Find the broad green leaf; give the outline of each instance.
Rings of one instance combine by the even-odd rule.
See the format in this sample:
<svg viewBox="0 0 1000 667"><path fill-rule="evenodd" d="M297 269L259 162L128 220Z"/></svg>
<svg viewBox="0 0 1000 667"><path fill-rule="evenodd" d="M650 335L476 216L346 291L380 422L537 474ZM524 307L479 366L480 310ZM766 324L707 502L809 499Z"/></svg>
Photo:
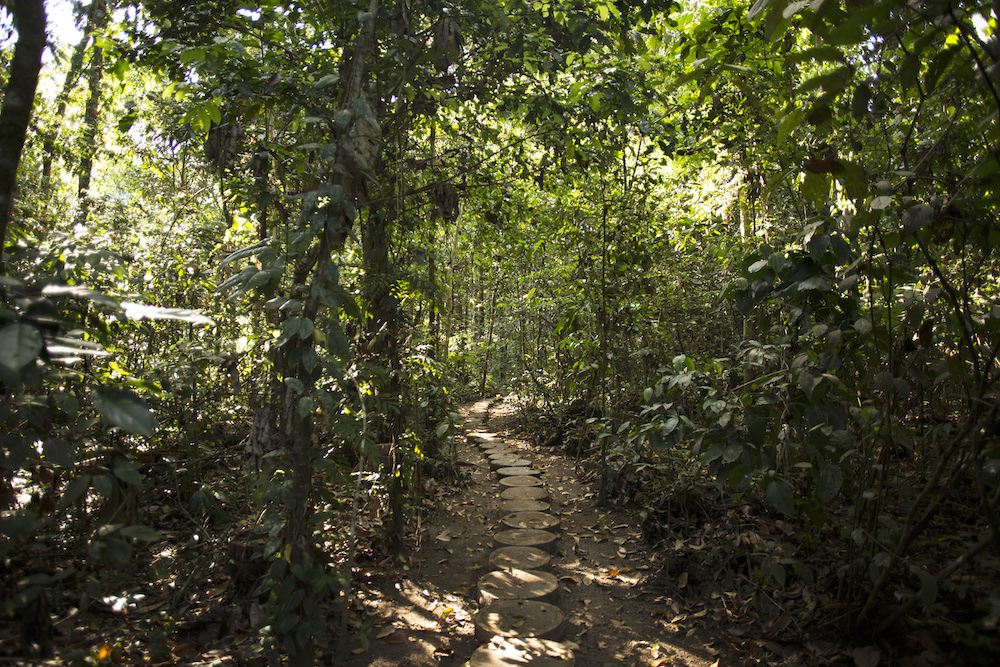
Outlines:
<svg viewBox="0 0 1000 667"><path fill-rule="evenodd" d="M68 296L93 302L111 308L117 308L119 304L117 300L100 291L92 289L82 285L48 285L43 288L42 293L46 296Z"/></svg>
<svg viewBox="0 0 1000 667"><path fill-rule="evenodd" d="M743 452L743 446L739 443L731 443L726 448L722 458L725 463L732 463L738 460L741 456Z"/></svg>
<svg viewBox="0 0 1000 667"><path fill-rule="evenodd" d="M139 303L125 301L120 304L127 319L139 321L144 319L155 320L163 320L182 321L190 324L211 326L215 324L213 320L203 315L197 310L173 308L168 308Z"/></svg>
<svg viewBox="0 0 1000 667"><path fill-rule="evenodd" d="M768 8L772 0L757 0L751 7L747 15L747 20L752 22L765 10Z"/></svg>
<svg viewBox="0 0 1000 667"><path fill-rule="evenodd" d="M873 198L870 208L873 210L883 210L892 205L894 198L892 195L881 195Z"/></svg>
<svg viewBox="0 0 1000 667"><path fill-rule="evenodd" d="M114 466L113 472L116 477L130 485L140 487L142 486L142 478L133 461L123 461Z"/></svg>
<svg viewBox="0 0 1000 667"><path fill-rule="evenodd" d="M770 505L787 516L794 517L796 513L794 499L792 491L790 487L784 480L775 478L770 481L767 485L765 496Z"/></svg>
<svg viewBox="0 0 1000 667"><path fill-rule="evenodd" d="M50 438L43 441L42 452L46 461L54 465L70 469L75 466L77 459L77 450L74 444L62 438Z"/></svg>
<svg viewBox="0 0 1000 667"><path fill-rule="evenodd" d="M935 217L935 211L933 207L928 204L917 204L907 208L903 213L902 226L904 235L911 235L915 234L928 225Z"/></svg>
<svg viewBox="0 0 1000 667"><path fill-rule="evenodd" d="M864 168L855 163L844 161L839 161L840 169L836 174L836 178L841 184L847 197L856 201L862 200L867 197L870 189L870 180Z"/></svg>
<svg viewBox="0 0 1000 667"><path fill-rule="evenodd" d="M0 329L0 364L9 371L16 373L36 359L43 347L43 339L38 329L33 326L21 322L17 322Z"/></svg>
<svg viewBox="0 0 1000 667"><path fill-rule="evenodd" d="M109 424L116 426L134 434L152 436L156 427L156 421L152 412L144 400L129 390L103 388L98 390L95 400L95 404L98 410Z"/></svg>
<svg viewBox="0 0 1000 667"><path fill-rule="evenodd" d="M829 174L820 174L807 171L803 180L802 191L803 196L815 206L820 208L829 201L831 181Z"/></svg>
<svg viewBox="0 0 1000 667"><path fill-rule="evenodd" d="M934 603L938 596L938 587L936 578L920 566L913 564L910 568L911 573L915 575L920 581L920 588L917 594L920 598L921 602L927 607L931 607Z"/></svg>
<svg viewBox="0 0 1000 667"><path fill-rule="evenodd" d="M839 493L842 486L842 473L840 468L834 464L824 463L821 469L816 488L817 500L822 504L827 504L836 498Z"/></svg>
<svg viewBox="0 0 1000 667"><path fill-rule="evenodd" d="M90 475L76 475L67 484L63 492L63 496L59 508L60 511L64 510L81 498L90 487L92 479Z"/></svg>

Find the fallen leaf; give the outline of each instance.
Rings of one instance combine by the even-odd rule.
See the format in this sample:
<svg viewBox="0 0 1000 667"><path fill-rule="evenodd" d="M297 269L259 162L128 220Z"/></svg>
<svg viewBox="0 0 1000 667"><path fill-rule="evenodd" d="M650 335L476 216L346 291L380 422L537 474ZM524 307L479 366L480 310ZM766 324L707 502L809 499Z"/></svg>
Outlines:
<svg viewBox="0 0 1000 667"><path fill-rule="evenodd" d="M625 626L624 622L618 620L612 619L610 619L610 623L614 626L619 628Z"/></svg>
<svg viewBox="0 0 1000 667"><path fill-rule="evenodd" d="M395 632L395 628L392 626L385 626L379 630L376 636L377 639L382 639L391 635Z"/></svg>
<svg viewBox="0 0 1000 667"><path fill-rule="evenodd" d="M688 583L689 574L685 570L678 578L677 584L679 589L682 589L686 587Z"/></svg>
<svg viewBox="0 0 1000 667"><path fill-rule="evenodd" d="M851 653L856 667L877 667L881 659L881 651L874 646L858 647Z"/></svg>

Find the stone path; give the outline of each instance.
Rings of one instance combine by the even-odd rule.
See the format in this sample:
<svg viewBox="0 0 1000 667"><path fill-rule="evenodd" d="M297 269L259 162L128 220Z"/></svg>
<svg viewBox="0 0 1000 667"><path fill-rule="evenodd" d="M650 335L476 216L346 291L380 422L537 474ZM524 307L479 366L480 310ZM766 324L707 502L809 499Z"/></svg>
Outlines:
<svg viewBox="0 0 1000 667"><path fill-rule="evenodd" d="M413 547L405 558L362 562L357 571L357 599L349 622L356 637L342 663L344 667L523 667L528 665L590 667L709 667L716 659L704 647L712 640L701 633L704 611L695 610L698 626L673 620L684 611L686 588L678 592L663 577L662 559L645 544L635 514L625 508L598 508L594 490L580 480L574 462L555 450L533 448L521 438L512 409L501 402L482 401L466 410L458 461L468 472L468 484L457 486L426 480L425 512L415 513ZM379 528L363 519L358 529L377 536ZM377 506L361 514L375 518Z"/></svg>
<svg viewBox="0 0 1000 667"><path fill-rule="evenodd" d="M474 651L469 661L470 667L532 665L573 667L575 660L572 650L557 641L565 635L565 613L558 607L559 581L548 569L557 547L560 519L549 513L548 493L539 477L541 470L533 465L527 453L490 432L474 431L468 433L467 439L482 449L497 477L502 528L492 535L495 548L489 556L489 565L495 569L479 577L477 589L480 608L474 618L476 638L485 643ZM488 418L489 401L481 401L471 408L468 421L469 425L485 424Z"/></svg>

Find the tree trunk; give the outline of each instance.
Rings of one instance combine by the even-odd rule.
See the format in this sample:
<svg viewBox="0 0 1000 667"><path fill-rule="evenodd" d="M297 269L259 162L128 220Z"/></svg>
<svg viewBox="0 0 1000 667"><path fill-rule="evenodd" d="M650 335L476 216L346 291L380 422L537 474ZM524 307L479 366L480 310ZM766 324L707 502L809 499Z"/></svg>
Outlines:
<svg viewBox="0 0 1000 667"><path fill-rule="evenodd" d="M84 34L74 50L62 89L56 99L56 123L65 117L69 97L77 82L82 71L85 51L95 28L96 9L103 4L100 0L96 0L89 6L86 26ZM43 194L47 205L49 195L51 191L51 174L52 164L55 157L55 149L60 129L53 128L46 132L43 148L42 180Z"/></svg>
<svg viewBox="0 0 1000 667"><path fill-rule="evenodd" d="M0 110L0 267L3 262L2 251L6 244L8 226L19 164L27 129L31 116L46 37L46 14L43 0L14 0L11 7L18 38L10 67L8 83Z"/></svg>
<svg viewBox="0 0 1000 667"><path fill-rule="evenodd" d="M91 180L94 159L97 153L100 119L101 87L104 66L103 59L103 49L95 43L87 74L89 96L85 106L82 135L80 141L80 162L78 172L78 208L76 224L81 225L86 224L90 212L91 198L90 194ZM108 14L103 0L95 0L93 27L95 31L103 30L108 23Z"/></svg>
<svg viewBox="0 0 1000 667"><path fill-rule="evenodd" d="M484 319L484 326L488 327L486 347L484 354L483 363L479 393L481 397L485 396L486 384L491 351L494 327L497 290L493 289L491 296L490 307L483 315ZM488 326L486 321L488 317Z"/></svg>

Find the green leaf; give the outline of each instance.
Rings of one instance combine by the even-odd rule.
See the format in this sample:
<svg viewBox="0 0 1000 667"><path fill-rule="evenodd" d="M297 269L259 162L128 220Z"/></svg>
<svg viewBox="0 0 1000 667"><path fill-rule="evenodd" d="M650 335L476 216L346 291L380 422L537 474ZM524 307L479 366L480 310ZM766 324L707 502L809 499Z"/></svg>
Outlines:
<svg viewBox="0 0 1000 667"><path fill-rule="evenodd" d="M105 545L105 553L113 566L118 569L123 569L128 566L132 556L132 548L130 544L123 540L118 538L110 538Z"/></svg>
<svg viewBox="0 0 1000 667"><path fill-rule="evenodd" d="M67 484L64 490L62 499L59 506L59 511L64 510L81 498L86 491L90 488L91 480L91 475L79 475L72 478Z"/></svg>
<svg viewBox="0 0 1000 667"><path fill-rule="evenodd" d="M836 176L848 198L857 201L865 199L868 196L870 188L870 180L868 175L864 168L855 163L846 161L840 161L842 169Z"/></svg>
<svg viewBox="0 0 1000 667"><path fill-rule="evenodd" d="M917 594L922 602L926 607L930 607L935 601L938 595L938 586L935 577L918 565L915 564L910 566L910 572L916 576L920 581L921 585Z"/></svg>
<svg viewBox="0 0 1000 667"><path fill-rule="evenodd" d="M747 15L747 20L752 22L765 10L767 9L771 2L771 0L757 0L751 7Z"/></svg>
<svg viewBox="0 0 1000 667"><path fill-rule="evenodd" d="M792 491L789 485L783 479L772 479L767 486L765 495L768 503L773 507L789 517L794 517L796 513L794 500Z"/></svg>
<svg viewBox="0 0 1000 667"><path fill-rule="evenodd" d="M822 505L830 502L836 498L839 493L842 486L842 472L838 466L828 463L824 463L821 469L817 484L816 492L817 498Z"/></svg>
<svg viewBox="0 0 1000 667"><path fill-rule="evenodd" d="M132 461L123 461L114 466L113 472L116 477L130 485L138 487L142 487L142 477L135 465Z"/></svg>
<svg viewBox="0 0 1000 667"><path fill-rule="evenodd" d="M903 213L902 225L904 235L911 235L915 234L928 225L935 217L935 211L933 207L928 204L917 204L907 208Z"/></svg>
<svg viewBox="0 0 1000 667"><path fill-rule="evenodd" d="M36 359L43 346L43 340L39 331L33 326L18 322L0 329L0 365L10 372L17 372Z"/></svg>
<svg viewBox="0 0 1000 667"><path fill-rule="evenodd" d="M829 200L831 182L829 174L819 174L807 171L803 182L802 193L804 197L818 208L820 208Z"/></svg>
<svg viewBox="0 0 1000 667"><path fill-rule="evenodd" d="M795 108L784 116L779 124L776 144L781 145L787 142L793 131L797 130L802 124L805 114L804 110L800 108Z"/></svg>
<svg viewBox="0 0 1000 667"><path fill-rule="evenodd" d="M213 320L203 315L199 311L190 309L168 308L133 302L123 301L121 305L125 315L130 320L139 321L144 319L180 321L198 325L207 325L211 326L215 324Z"/></svg>
<svg viewBox="0 0 1000 667"><path fill-rule="evenodd" d="M156 421L152 412L144 400L129 390L101 388L97 393L95 404L98 410L107 422L134 434L149 436L153 435L156 427Z"/></svg>
<svg viewBox="0 0 1000 667"><path fill-rule="evenodd" d="M743 446L739 443L731 443L726 448L723 454L722 458L725 463L732 463L739 459L743 452Z"/></svg>
<svg viewBox="0 0 1000 667"><path fill-rule="evenodd" d="M43 441L43 455L46 461L55 465L65 468L73 468L77 460L77 453L76 446L67 440L60 438L50 438Z"/></svg>

